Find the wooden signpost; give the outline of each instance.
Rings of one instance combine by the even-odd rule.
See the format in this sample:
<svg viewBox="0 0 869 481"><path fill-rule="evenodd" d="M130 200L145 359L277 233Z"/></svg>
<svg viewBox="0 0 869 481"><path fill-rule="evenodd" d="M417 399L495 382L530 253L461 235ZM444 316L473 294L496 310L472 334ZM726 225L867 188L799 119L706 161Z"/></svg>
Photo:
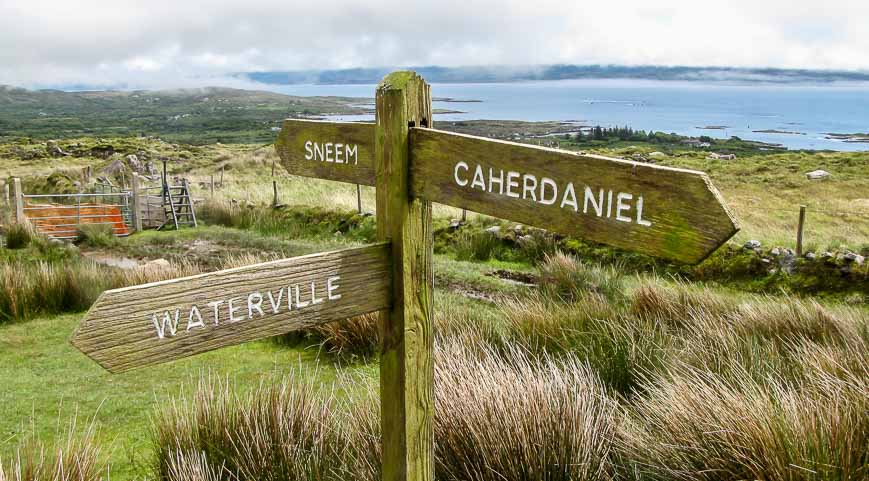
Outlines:
<svg viewBox="0 0 869 481"><path fill-rule="evenodd" d="M147 365L161 363L228 346L285 333L321 323L378 311L390 307L390 259L387 243L317 254L269 262L188 277L107 291L100 296L73 336L72 344L106 369L115 373Z"/></svg>
<svg viewBox="0 0 869 481"><path fill-rule="evenodd" d="M73 337L73 344L110 371L118 372L370 312L380 311L382 342L380 357L383 479L391 481L431 481L434 473L433 406L433 342L432 201L458 207L646 254L692 263L699 262L733 235L739 228L706 174L525 145L433 130L430 86L414 72L396 72L386 77L376 91L376 120L375 124L286 120L275 146L285 168L292 174L376 187L377 234L381 244L277 261L186 278L109 291L98 299Z"/></svg>

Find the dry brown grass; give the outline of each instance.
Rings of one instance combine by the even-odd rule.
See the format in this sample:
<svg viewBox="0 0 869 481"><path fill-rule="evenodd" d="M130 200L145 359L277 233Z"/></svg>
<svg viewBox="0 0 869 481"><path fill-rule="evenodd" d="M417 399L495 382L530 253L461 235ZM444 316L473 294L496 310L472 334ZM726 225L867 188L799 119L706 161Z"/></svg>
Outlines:
<svg viewBox="0 0 869 481"><path fill-rule="evenodd" d="M505 353L474 349L458 343L450 343L439 347L435 368L436 410L435 428L437 479L486 481L525 480L591 480L608 479L613 475L612 440L617 426L616 403L607 396L602 385L589 367L574 357L556 359L546 356L534 357L518 349L511 349Z"/></svg>
<svg viewBox="0 0 869 481"><path fill-rule="evenodd" d="M13 458L7 463L0 459L0 481L100 481L109 479L108 468L101 461L101 450L94 441L95 431L93 424L89 425L82 433L77 433L75 419L69 426L65 442L54 446L47 446L35 439L28 440L16 450Z"/></svg>
<svg viewBox="0 0 869 481"><path fill-rule="evenodd" d="M819 372L797 385L773 377L760 384L750 373L733 368L728 378L693 369L684 369L670 377L651 380L645 397L633 406L632 422L623 428L624 454L634 458L628 463L635 474L656 478L694 480L747 479L782 480L857 480L869 477L869 403L867 378L853 376L843 379Z"/></svg>

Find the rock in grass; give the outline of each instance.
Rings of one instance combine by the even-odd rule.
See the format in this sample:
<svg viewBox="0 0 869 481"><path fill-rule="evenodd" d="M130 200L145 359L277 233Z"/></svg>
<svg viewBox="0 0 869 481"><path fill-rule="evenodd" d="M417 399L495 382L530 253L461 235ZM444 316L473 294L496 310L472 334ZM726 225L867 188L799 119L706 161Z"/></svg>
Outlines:
<svg viewBox="0 0 869 481"><path fill-rule="evenodd" d="M754 250L760 248L761 246L761 242L757 240L748 240L743 246L744 249Z"/></svg>
<svg viewBox="0 0 869 481"><path fill-rule="evenodd" d="M829 178L831 175L830 173L824 170L819 169L814 171L806 173L807 179L812 180L821 180Z"/></svg>
<svg viewBox="0 0 869 481"><path fill-rule="evenodd" d="M843 257L844 261L848 263L854 263L858 265L862 265L865 260L864 256L851 252L847 252Z"/></svg>
<svg viewBox="0 0 869 481"><path fill-rule="evenodd" d="M496 225L494 226L488 227L485 231L491 234L496 235L500 234L501 228L500 226Z"/></svg>

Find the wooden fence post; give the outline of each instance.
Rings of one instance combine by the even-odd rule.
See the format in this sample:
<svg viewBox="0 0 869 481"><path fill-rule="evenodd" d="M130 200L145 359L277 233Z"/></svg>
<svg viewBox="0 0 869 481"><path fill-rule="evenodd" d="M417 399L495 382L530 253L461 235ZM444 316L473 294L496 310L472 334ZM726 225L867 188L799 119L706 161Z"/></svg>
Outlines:
<svg viewBox="0 0 869 481"><path fill-rule="evenodd" d="M276 180L272 180L273 188L273 200L272 207L277 206L279 205L279 201L278 190Z"/></svg>
<svg viewBox="0 0 869 481"><path fill-rule="evenodd" d="M211 174L210 183L210 195L212 199L214 196L215 183L214 182L214 174Z"/></svg>
<svg viewBox="0 0 869 481"><path fill-rule="evenodd" d="M356 184L357 202L357 210L359 214L363 213L362 207L361 190L361 186L360 184Z"/></svg>
<svg viewBox="0 0 869 481"><path fill-rule="evenodd" d="M25 221L24 213L24 200L20 178L16 177L12 179L12 195L14 206L14 215L13 219L17 224Z"/></svg>
<svg viewBox="0 0 869 481"><path fill-rule="evenodd" d="M141 199L141 183L139 174L134 172L132 175L131 183L132 201L132 215L133 227L136 232L142 231Z"/></svg>
<svg viewBox="0 0 869 481"><path fill-rule="evenodd" d="M409 126L431 126L431 98L429 85L414 72L394 72L383 79L376 92L376 116L375 139L377 233L379 240L391 240L393 304L391 311L380 313L381 347L380 381L382 442L382 480L387 481L432 481L434 469L433 436L433 334L432 297L433 293L431 203L411 198L409 194Z"/></svg>
<svg viewBox="0 0 869 481"><path fill-rule="evenodd" d="M804 226L806 211L806 205L801 205L800 207L798 224L796 246L796 255L801 256L803 252L803 234Z"/></svg>

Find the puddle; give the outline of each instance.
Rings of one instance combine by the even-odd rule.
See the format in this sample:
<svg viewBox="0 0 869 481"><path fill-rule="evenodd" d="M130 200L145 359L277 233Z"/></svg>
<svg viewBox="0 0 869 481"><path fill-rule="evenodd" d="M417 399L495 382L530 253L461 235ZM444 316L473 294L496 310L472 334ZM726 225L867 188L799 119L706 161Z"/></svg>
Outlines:
<svg viewBox="0 0 869 481"><path fill-rule="evenodd" d="M493 277L496 277L508 282L528 287L535 287L537 284L537 277L532 274L501 269L500 269L487 274Z"/></svg>
<svg viewBox="0 0 869 481"><path fill-rule="evenodd" d="M105 265L119 268L127 270L137 268L140 264L138 260L120 256L113 255L102 252L84 252L83 256L96 262Z"/></svg>

